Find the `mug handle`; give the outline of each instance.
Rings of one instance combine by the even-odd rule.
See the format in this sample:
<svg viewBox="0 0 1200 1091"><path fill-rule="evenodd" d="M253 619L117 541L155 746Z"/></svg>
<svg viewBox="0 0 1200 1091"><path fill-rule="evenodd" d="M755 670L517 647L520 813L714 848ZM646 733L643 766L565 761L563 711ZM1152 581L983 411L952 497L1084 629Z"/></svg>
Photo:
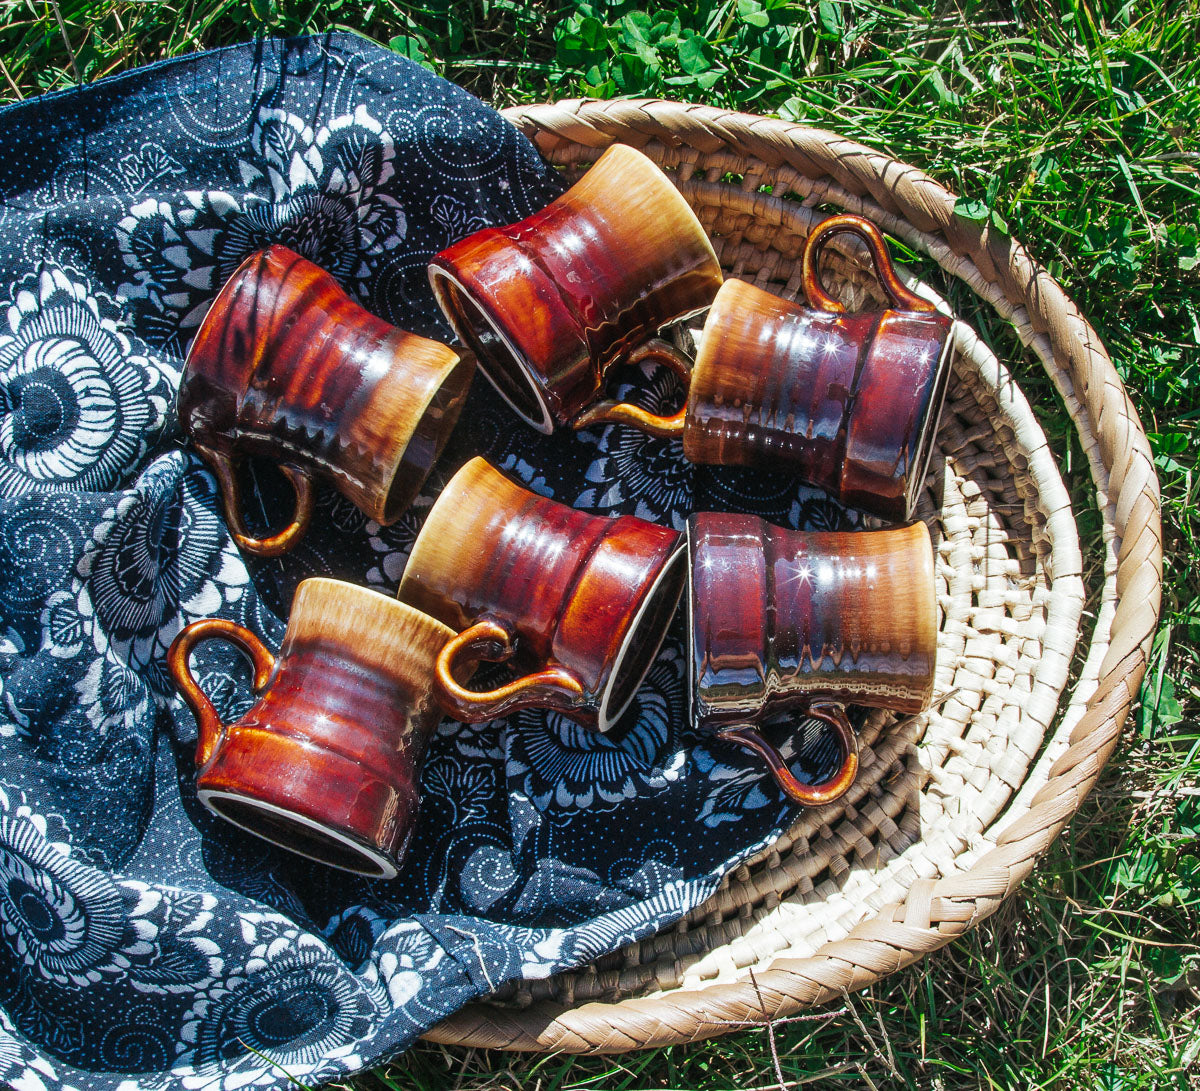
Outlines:
<svg viewBox="0 0 1200 1091"><path fill-rule="evenodd" d="M631 403L604 400L587 409L571 422L572 428L576 430L602 423L618 423L631 426L658 438L675 438L682 435L686 413L686 403L673 415L657 415ZM654 360L672 370L683 382L686 388L690 382L692 366L690 360L673 345L660 338L653 338L637 347L624 358L624 363L637 364L647 360Z"/></svg>
<svg viewBox="0 0 1200 1091"><path fill-rule="evenodd" d="M196 718L198 727L198 740L195 760L198 767L206 765L214 754L226 728L206 694L202 691L191 672L189 662L190 654L200 643L212 639L223 639L233 644L248 655L254 668L254 689L257 694L267 683L275 663L275 657L254 633L242 626L224 619L211 618L193 622L179 632L169 647L167 659L168 667L175 684Z"/></svg>
<svg viewBox="0 0 1200 1091"><path fill-rule="evenodd" d="M847 791L857 776L859 761L856 735L841 705L834 703L815 703L806 710L810 718L821 720L832 727L837 737L843 757L840 767L834 776L828 780L814 785L806 785L797 780L778 751L751 726L738 726L718 732L716 737L753 751L765 759L777 784L787 797L800 805L814 807L834 801Z"/></svg>
<svg viewBox="0 0 1200 1091"><path fill-rule="evenodd" d="M219 483L224 513L231 535L240 548L256 556L275 557L291 549L307 530L313 513L315 497L312 478L305 470L285 464L278 466L295 490L296 506L292 520L284 529L273 535L263 538L256 538L249 533L242 520L240 487L237 480L235 460L230 455L196 444L196 449L213 471Z"/></svg>
<svg viewBox="0 0 1200 1091"><path fill-rule="evenodd" d="M872 256L875 274L898 310L935 313L937 308L929 301L914 293L903 284L896 272L882 234L871 221L853 214L840 214L826 219L811 232L806 241L802 256L802 281L805 293L811 306L831 313L844 313L844 306L825 292L821 284L817 261L824 244L835 234L846 233L855 235L866 244Z"/></svg>
<svg viewBox="0 0 1200 1091"><path fill-rule="evenodd" d="M584 694L584 686L571 671L561 667L546 668L489 691L480 692L467 689L454 680L455 666L472 667L480 660L499 663L508 660L515 652L516 632L510 624L491 617L484 617L445 644L438 656L435 669L435 689L439 702L447 712L462 722L478 723L531 707L565 711L578 707Z"/></svg>

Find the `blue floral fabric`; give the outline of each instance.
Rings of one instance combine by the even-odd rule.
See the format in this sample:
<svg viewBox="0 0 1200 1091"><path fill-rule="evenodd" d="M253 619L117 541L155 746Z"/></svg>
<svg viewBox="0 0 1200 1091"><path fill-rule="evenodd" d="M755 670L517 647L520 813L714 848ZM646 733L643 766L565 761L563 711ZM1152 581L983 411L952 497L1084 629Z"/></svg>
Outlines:
<svg viewBox="0 0 1200 1091"><path fill-rule="evenodd" d="M424 272L431 254L477 228L524 218L562 190L562 183L518 132L469 95L413 64L349 35L262 42L189 57L0 110L0 1087L22 1089L224 1089L317 1084L383 1061L461 1005L506 983L581 965L676 920L712 894L722 874L777 835L792 813L755 759L689 731L680 617L618 731L602 738L556 716L529 712L482 726L443 723L423 769L421 822L403 873L391 883L354 878L289 855L213 817L197 804L192 782L195 723L172 690L163 661L173 635L194 619L219 615L249 626L276 647L295 584L320 573L395 591L409 549L433 498L459 464L480 452L535 490L591 512L631 513L680 528L691 510L736 507L793 525L846 526L846 514L786 479L690 467L674 446L621 429L543 437L523 426L481 380L476 385L452 443L421 498L396 526L379 527L330 490L321 494L312 532L290 556L251 561L236 550L221 517L214 480L181 440L173 407L186 348L213 295L247 253L280 241L328 269L370 310L405 328L449 340ZM227 717L251 703L248 667L230 648L206 646L197 657L199 680ZM250 504L265 524L287 510L289 490L260 466ZM646 372L621 391L660 411L680 395L669 376ZM796 758L808 777L828 774L831 748L820 738Z"/></svg>

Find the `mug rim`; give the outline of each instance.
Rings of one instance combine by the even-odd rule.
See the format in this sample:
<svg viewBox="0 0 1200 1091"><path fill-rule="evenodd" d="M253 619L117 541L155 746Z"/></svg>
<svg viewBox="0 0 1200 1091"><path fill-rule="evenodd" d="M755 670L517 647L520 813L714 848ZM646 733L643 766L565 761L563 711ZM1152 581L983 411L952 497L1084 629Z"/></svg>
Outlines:
<svg viewBox="0 0 1200 1091"><path fill-rule="evenodd" d="M380 851L326 823L319 822L298 810L281 807L251 796L222 789L204 789L197 787L197 796L202 805L217 817L271 844L316 863L370 878L388 880L398 876L397 865ZM341 846L370 861L373 869L358 868L327 858L323 858L244 823L227 812L213 805L213 800L234 800L242 805L295 823L334 841ZM403 849L398 855L403 856Z"/></svg>
<svg viewBox="0 0 1200 1091"><path fill-rule="evenodd" d="M699 700L696 685L696 667L695 663L696 651L695 628L694 587L694 558L693 531L695 515L688 517L685 529L685 548L687 552L687 584L686 629L688 672L688 722L694 726L699 726Z"/></svg>
<svg viewBox="0 0 1200 1091"><path fill-rule="evenodd" d="M922 426L917 438L905 493L905 521L913 520L916 505L933 459L937 431L948 391L952 360L955 348L957 333L957 323L953 318L935 367L933 381L928 385L929 397L921 408Z"/></svg>
<svg viewBox="0 0 1200 1091"><path fill-rule="evenodd" d="M525 422L543 434L553 434L555 419L544 393L534 378L535 372L526 354L520 350L504 328L466 287L458 276L434 260L428 265L428 278L438 304L465 349L475 357L476 366L507 405ZM487 325L516 362L518 375L532 395L541 414L540 421L517 404L492 373L491 362L487 354L477 351L458 326L458 311L447 304L446 287L441 281L449 282L455 298L471 307Z"/></svg>
<svg viewBox="0 0 1200 1091"><path fill-rule="evenodd" d="M653 644L644 657L644 663L636 680L630 684L628 695L615 712L610 712L608 706L621 675L626 657L637 637L643 619L660 594L665 593L670 589L663 584L687 554L687 542L681 539L661 566L640 604L622 639L598 702L598 731L603 735L612 729L632 703L657 656L684 591L684 583L680 582L678 591L667 615L667 620L661 627ZM688 582L690 586L690 565Z"/></svg>

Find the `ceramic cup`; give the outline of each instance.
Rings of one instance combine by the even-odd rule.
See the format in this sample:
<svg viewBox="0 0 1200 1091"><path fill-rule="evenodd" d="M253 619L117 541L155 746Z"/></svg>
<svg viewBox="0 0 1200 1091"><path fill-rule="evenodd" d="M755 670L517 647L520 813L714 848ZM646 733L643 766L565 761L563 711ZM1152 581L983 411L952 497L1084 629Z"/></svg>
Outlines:
<svg viewBox="0 0 1200 1091"><path fill-rule="evenodd" d="M400 598L445 623L458 633L443 649L437 663L436 693L447 711L464 722L481 722L527 707L555 710L586 726L606 732L632 699L660 644L686 581L680 533L630 516L608 517L586 514L524 489L478 457L459 470L433 505L413 548L398 591ZM471 691L455 680L460 664L511 659L527 674L515 681L486 692Z"/></svg>
<svg viewBox="0 0 1200 1091"><path fill-rule="evenodd" d="M178 400L179 422L219 479L226 517L235 541L248 552L269 557L286 551L304 534L312 513L314 477L326 479L371 518L384 525L395 521L416 495L453 429L469 388L474 366L472 359L437 342L392 327L351 300L329 274L282 246L273 246L246 259L219 293L190 347ZM251 536L243 522L235 464L246 454L274 460L296 489L296 514L284 529L264 539Z"/></svg>
<svg viewBox="0 0 1200 1091"><path fill-rule="evenodd" d="M168 665L176 685L197 718L196 785L199 799L210 811L277 845L324 864L378 878L396 876L417 817L419 770L424 751L443 714L432 693L436 657L455 632L414 608L375 591L331 579L313 578L299 583L278 657L273 655L251 631L224 619L201 620L184 627L169 649ZM259 701L235 723L224 724L191 673L188 656L199 643L212 639L225 639L246 653L254 666Z"/></svg>
<svg viewBox="0 0 1200 1091"><path fill-rule="evenodd" d="M612 145L574 186L543 210L512 226L483 229L436 254L428 269L435 297L462 343L476 355L481 370L522 419L545 433L572 420L601 393L609 368L653 356L686 377L691 363L669 344L655 338L662 327L707 309L723 279L720 266L707 234L689 205L659 168L643 154L625 145Z"/></svg>
<svg viewBox="0 0 1200 1091"><path fill-rule="evenodd" d="M929 465L948 382L954 322L899 281L878 228L863 218L844 214L822 222L810 235L803 253L803 282L809 306L794 304L741 281L728 281L720 289L704 325L684 407L673 416L657 416L629 403L602 402L578 418L577 427L616 421L662 437L681 437L685 456L692 462L787 469L846 504L895 521L910 520ZM836 233L855 234L867 244L879 278L894 305L885 311L848 314L820 286L816 263L822 246Z"/></svg>
<svg viewBox="0 0 1200 1091"><path fill-rule="evenodd" d="M832 801L850 788L858 769L856 737L843 709L848 703L912 714L929 707L933 691L937 636L934 561L929 533L924 523L877 531L815 532L785 530L751 515L704 513L692 516L688 524L690 681L693 722L763 756L782 790L798 804L817 805ZM841 767L829 781L811 786L800 783L757 727L776 713L792 709L827 723L835 732L842 755Z"/></svg>

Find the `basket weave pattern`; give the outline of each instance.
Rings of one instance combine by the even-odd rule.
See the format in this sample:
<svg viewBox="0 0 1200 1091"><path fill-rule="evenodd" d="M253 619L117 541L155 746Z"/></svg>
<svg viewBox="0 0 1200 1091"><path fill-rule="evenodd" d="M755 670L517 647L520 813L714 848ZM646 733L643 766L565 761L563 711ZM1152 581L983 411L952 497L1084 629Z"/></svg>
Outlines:
<svg viewBox="0 0 1200 1091"><path fill-rule="evenodd" d="M580 971L525 985L493 1004L475 1004L429 1032L430 1039L488 1048L609 1052L695 1040L789 1014L874 982L960 935L997 909L1073 815L1111 752L1141 680L1158 615L1162 568L1158 492L1148 441L1104 348L1072 302L1018 244L954 216L954 196L918 170L827 132L744 114L646 100L611 102L574 101L506 111L549 160L578 174L613 141L637 146L668 171L709 230L726 273L793 299L800 292L798 254L821 205L862 214L963 281L1015 328L1062 394L1091 467L1107 553L1090 632L1081 628L1085 591L1075 516L1045 437L1011 376L983 342L961 323L954 377L920 509L936 543L940 625L935 709L903 723L875 712L861 731L862 772L851 792L835 805L805 814L768 852L733 872L716 895L673 930L647 939ZM832 253L824 271L826 286L852 306L876 295L867 267L852 250Z"/></svg>

